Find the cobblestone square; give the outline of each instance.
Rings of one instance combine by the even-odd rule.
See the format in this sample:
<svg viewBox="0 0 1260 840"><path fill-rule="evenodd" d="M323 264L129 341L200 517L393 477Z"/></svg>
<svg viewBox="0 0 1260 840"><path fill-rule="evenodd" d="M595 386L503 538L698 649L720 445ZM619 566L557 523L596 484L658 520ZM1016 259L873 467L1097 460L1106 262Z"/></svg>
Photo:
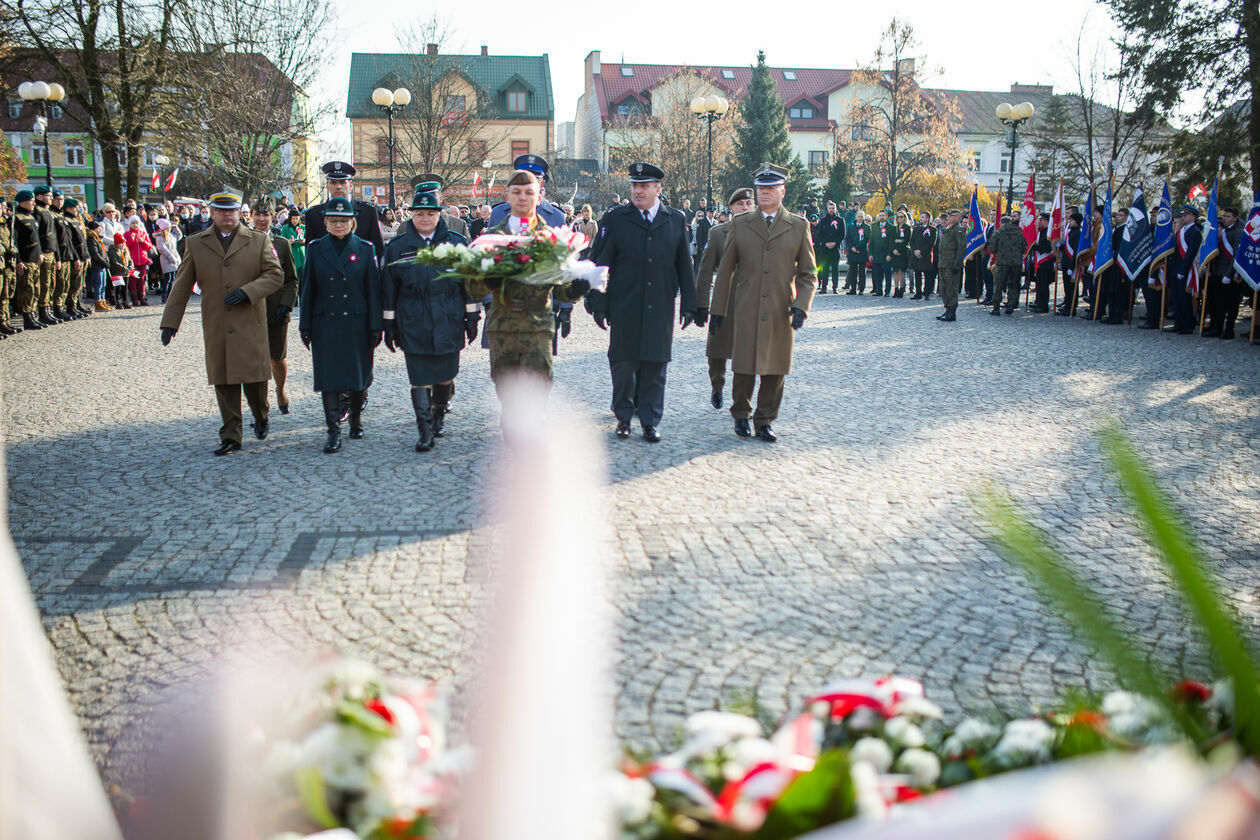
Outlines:
<svg viewBox="0 0 1260 840"><path fill-rule="evenodd" d="M580 311L556 365L556 393L587 411L606 439L618 633L617 732L637 745L668 743L686 713L744 696L779 714L830 676L897 673L920 680L948 712L1025 711L1073 687L1104 688L1109 678L985 541L968 492L987 478L1004 483L1073 557L1155 655L1193 677L1214 673L1104 469L1091 430L1109 417L1120 421L1189 517L1229 599L1260 638L1260 349L1245 342L1158 335L1051 316L993 317L964 301L956 324L938 324L936 303L828 295L818 297L798 341L775 446L736 438L728 412L710 407L701 330L677 333L660 445L613 439L605 335ZM282 648L337 645L396 671L466 681L495 527L487 507L498 443L498 409L483 349L465 350L447 436L431 454L416 454L403 357L379 350L364 439L325 457L319 399L311 390L310 354L291 336L290 415L272 409L271 436L228 458L211 457L220 420L204 372L199 316L194 305L170 348L158 343L159 307L98 316L0 343L10 526L76 710L107 781L124 778L148 711L171 686L204 676L223 647L247 626Z"/></svg>

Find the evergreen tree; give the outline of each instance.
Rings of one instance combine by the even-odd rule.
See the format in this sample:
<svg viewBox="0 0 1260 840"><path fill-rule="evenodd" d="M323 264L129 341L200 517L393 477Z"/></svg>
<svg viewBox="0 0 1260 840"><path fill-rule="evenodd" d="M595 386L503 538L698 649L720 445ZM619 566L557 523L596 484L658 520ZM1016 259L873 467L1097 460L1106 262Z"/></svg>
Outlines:
<svg viewBox="0 0 1260 840"><path fill-rule="evenodd" d="M850 199L852 192L852 184L849 178L849 172L848 165L838 157L833 163L830 169L829 176L825 191L825 197L835 202L839 208L843 209Z"/></svg>
<svg viewBox="0 0 1260 840"><path fill-rule="evenodd" d="M741 124L736 132L734 153L728 160L722 179L724 195L737 188L750 185L751 176L764 161L787 167L790 171L783 205L790 209L796 208L806 195L809 177L798 156L793 153L789 137L787 115L784 103L780 99L763 51L759 51L746 97L740 106Z"/></svg>

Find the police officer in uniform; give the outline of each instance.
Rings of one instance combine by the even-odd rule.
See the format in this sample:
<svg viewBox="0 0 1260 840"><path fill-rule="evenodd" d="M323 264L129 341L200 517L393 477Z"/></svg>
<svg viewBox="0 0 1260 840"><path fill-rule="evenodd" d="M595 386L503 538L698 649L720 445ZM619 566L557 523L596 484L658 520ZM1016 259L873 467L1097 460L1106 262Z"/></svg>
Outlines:
<svg viewBox="0 0 1260 840"><path fill-rule="evenodd" d="M728 220L709 230L707 245L699 266L696 283L697 311L696 325L704 327L708 319L713 278L725 247L731 224ZM733 354L733 322L728 322L715 332L709 332L706 343L706 349L711 387L711 403L715 409L721 409L727 362ZM755 205L752 188L742 187L731 193L727 205L735 216L751 211Z"/></svg>
<svg viewBox="0 0 1260 840"><path fill-rule="evenodd" d="M23 320L23 327L28 330L39 330L46 326L37 317L38 287L42 265L42 251L39 222L34 213L35 202L33 192L23 189L17 193L13 222L13 243L17 251L15 268L16 282L13 297L13 307Z"/></svg>
<svg viewBox="0 0 1260 840"><path fill-rule="evenodd" d="M384 243L379 224L379 216L375 207L371 204L353 199L353 179L357 170L351 164L341 161L329 161L320 168L326 176L326 185L330 198L341 197L351 201L356 217L355 235L371 243L379 261L384 255ZM326 235L327 231L323 218L328 201L306 209L305 216L305 242L308 246L313 241Z"/></svg>
<svg viewBox="0 0 1260 840"><path fill-rule="evenodd" d="M49 208L51 204L51 187L41 185L34 189L35 203L34 214L38 222L41 251L40 269L37 290L38 319L41 324L50 326L63 322L49 311L56 282L58 245L54 216Z"/></svg>
<svg viewBox="0 0 1260 840"><path fill-rule="evenodd" d="M840 251L846 238L847 226L844 218L837 214L837 206L834 201L828 200L825 205L826 213L817 223L817 234L815 238L819 259L819 293L826 293L829 279L834 293L839 293L839 271Z"/></svg>
<svg viewBox="0 0 1260 840"><path fill-rule="evenodd" d="M417 175L410 179L410 185L414 194L424 184L424 191L435 195L440 206L443 198L444 179L438 174L430 172ZM466 242L471 240L468 222L459 216L448 213L443 210L439 215L447 230L460 235Z"/></svg>
<svg viewBox="0 0 1260 840"><path fill-rule="evenodd" d="M697 303L685 218L681 212L667 207L660 201L662 170L648 162L636 162L629 167L632 204L609 212L602 221L598 238L592 249L592 261L610 267L607 289L588 296L587 306L601 330L611 328L608 354L613 388L611 408L617 420L617 439L629 438L631 416L639 416L644 441L660 442L659 425L663 416L666 367L671 358L675 299L681 296L682 328L696 321Z"/></svg>

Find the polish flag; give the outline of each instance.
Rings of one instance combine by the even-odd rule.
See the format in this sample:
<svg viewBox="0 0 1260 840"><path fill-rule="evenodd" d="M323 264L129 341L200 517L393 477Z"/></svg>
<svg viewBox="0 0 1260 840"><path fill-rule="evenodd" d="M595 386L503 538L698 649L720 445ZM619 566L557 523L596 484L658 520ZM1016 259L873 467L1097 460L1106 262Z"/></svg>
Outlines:
<svg viewBox="0 0 1260 840"><path fill-rule="evenodd" d="M151 183L151 189L156 190L159 188L160 182L160 176L158 171L154 168Z"/></svg>
<svg viewBox="0 0 1260 840"><path fill-rule="evenodd" d="M1047 233L1052 244L1058 244L1063 238L1063 216L1064 206L1062 177L1060 178L1050 213L1051 216Z"/></svg>
<svg viewBox="0 0 1260 840"><path fill-rule="evenodd" d="M174 189L179 169L173 171L167 180L164 188L164 192L169 192Z"/></svg>
<svg viewBox="0 0 1260 840"><path fill-rule="evenodd" d="M1037 239L1037 228L1036 224L1037 214L1035 199L1035 173L1030 175L1023 204L1021 209L1020 224L1021 231L1026 242L1026 247L1031 247Z"/></svg>

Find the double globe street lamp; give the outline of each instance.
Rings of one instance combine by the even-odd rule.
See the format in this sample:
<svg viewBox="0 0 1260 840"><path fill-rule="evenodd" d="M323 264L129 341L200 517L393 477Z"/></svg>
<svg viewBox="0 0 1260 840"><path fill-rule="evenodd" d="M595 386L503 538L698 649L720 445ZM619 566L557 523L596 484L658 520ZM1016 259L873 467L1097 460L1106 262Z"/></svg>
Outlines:
<svg viewBox="0 0 1260 840"><path fill-rule="evenodd" d="M1013 204L1013 176L1015 168L1016 151L1019 140L1018 131L1020 126L1034 115L1036 109L1031 102L1024 102L1019 104L1001 103L995 109L996 116L1003 125L1007 126L1006 137L1005 141L1010 150L1010 160L1008 170L1008 180L1007 199L1008 213Z"/></svg>
<svg viewBox="0 0 1260 840"><path fill-rule="evenodd" d="M399 88L392 91L383 87L374 89L372 96L373 103L380 107L387 117L388 128L387 145L389 156L389 207L396 207L395 194L394 161L394 151L395 143L393 125L393 117L411 102L411 92L405 88Z"/></svg>
<svg viewBox="0 0 1260 840"><path fill-rule="evenodd" d="M690 101L690 109L698 118L706 123L707 131L707 204L711 211L714 207L712 189L712 133L713 123L724 115L729 109L729 101L723 97L713 94L708 96L697 96Z"/></svg>
<svg viewBox="0 0 1260 840"><path fill-rule="evenodd" d="M18 88L19 95L23 100L38 103L39 113L33 128L34 133L43 136L44 154L46 173L46 185L51 187L53 183L51 172L50 154L47 128L48 124L47 102L58 103L65 99L66 91L60 84L36 81L22 83Z"/></svg>

